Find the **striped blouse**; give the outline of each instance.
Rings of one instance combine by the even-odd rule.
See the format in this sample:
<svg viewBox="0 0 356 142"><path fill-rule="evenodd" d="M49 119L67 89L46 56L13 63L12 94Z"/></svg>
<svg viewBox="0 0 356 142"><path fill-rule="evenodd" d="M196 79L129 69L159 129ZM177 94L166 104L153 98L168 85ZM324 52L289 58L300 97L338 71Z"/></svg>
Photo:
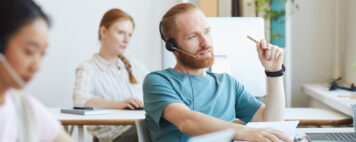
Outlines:
<svg viewBox="0 0 356 142"><path fill-rule="evenodd" d="M129 75L124 63L117 57L117 60L109 61L104 59L97 54L95 54L91 59L79 65L79 66L76 70L76 78L74 90L73 95L74 106L78 106L83 107L90 98L97 97L110 100L121 101L130 98L137 98L143 102L142 84L144 78L148 72L146 68L141 64L137 61L128 59L128 60L132 66L132 72L138 83L136 84L131 84L129 79ZM132 126L126 125L119 125L121 126L113 125L111 126L105 125L101 126L88 126L88 132L97 137L102 142L107 141L111 141L120 135Z"/></svg>

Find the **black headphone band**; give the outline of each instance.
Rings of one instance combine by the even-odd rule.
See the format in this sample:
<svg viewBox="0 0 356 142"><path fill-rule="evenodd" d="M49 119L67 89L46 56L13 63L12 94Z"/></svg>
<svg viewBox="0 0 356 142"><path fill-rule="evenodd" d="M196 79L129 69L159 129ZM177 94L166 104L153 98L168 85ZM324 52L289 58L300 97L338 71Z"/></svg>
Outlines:
<svg viewBox="0 0 356 142"><path fill-rule="evenodd" d="M160 22L159 25L159 29L160 35L162 40L166 41L163 34L161 27L162 27L162 22Z"/></svg>
<svg viewBox="0 0 356 142"><path fill-rule="evenodd" d="M178 48L176 42L173 38L169 38L167 41L165 38L162 31L162 22L160 22L159 26L159 30L161 38L165 43L165 46L167 50L172 52L176 51L176 48Z"/></svg>

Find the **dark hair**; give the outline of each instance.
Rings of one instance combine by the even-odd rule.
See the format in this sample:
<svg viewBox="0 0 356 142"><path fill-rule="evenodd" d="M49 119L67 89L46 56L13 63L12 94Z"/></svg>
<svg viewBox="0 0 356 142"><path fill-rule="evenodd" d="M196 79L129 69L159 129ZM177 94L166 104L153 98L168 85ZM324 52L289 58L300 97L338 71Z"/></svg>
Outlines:
<svg viewBox="0 0 356 142"><path fill-rule="evenodd" d="M31 0L0 0L0 20L1 18L0 27L0 52L3 53L7 44L8 40L24 26L32 22L37 18L41 18L47 22L48 26L50 25L49 19L48 17L42 10L38 5Z"/></svg>

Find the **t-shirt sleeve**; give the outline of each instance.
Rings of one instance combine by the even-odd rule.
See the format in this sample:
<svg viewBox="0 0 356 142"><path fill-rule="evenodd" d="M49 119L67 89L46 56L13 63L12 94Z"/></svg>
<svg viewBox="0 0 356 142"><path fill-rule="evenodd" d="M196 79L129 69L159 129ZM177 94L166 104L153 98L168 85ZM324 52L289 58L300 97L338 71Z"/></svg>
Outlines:
<svg viewBox="0 0 356 142"><path fill-rule="evenodd" d="M169 80L162 75L161 75L157 73L152 73L148 75L147 75L144 81L143 87L144 101L145 108L146 114L147 115L152 118L156 125L160 126L162 122L161 122L163 112L165 108L168 104L175 103L182 103L182 101L178 96L172 87L172 85Z"/></svg>
<svg viewBox="0 0 356 142"><path fill-rule="evenodd" d="M244 122L246 124L251 121L251 120L256 112L260 107L262 104L263 103L258 100L251 94L245 89L243 85L236 81L236 103L235 102L236 118L237 118Z"/></svg>
<svg viewBox="0 0 356 142"><path fill-rule="evenodd" d="M88 100L96 96L90 93L93 91L91 91L92 87L91 82L93 81L92 78L93 78L91 72L90 64L88 64L84 63L84 64L79 65L77 69L76 70L76 77L75 84L73 92L73 100L74 106L83 107L84 107Z"/></svg>
<svg viewBox="0 0 356 142"><path fill-rule="evenodd" d="M50 113L45 106L44 106L38 101L34 98L30 96L28 97L30 102L37 126L37 130L39 135L40 142L54 142L61 129L62 129L59 121L54 118Z"/></svg>

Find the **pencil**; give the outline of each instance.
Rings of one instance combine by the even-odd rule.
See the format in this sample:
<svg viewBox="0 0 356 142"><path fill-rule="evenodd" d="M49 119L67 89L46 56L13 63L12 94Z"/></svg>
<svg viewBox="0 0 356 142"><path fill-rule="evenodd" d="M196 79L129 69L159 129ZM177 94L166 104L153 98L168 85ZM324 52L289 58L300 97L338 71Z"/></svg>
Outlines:
<svg viewBox="0 0 356 142"><path fill-rule="evenodd" d="M250 36L247 36L247 38L248 38L256 43L260 43L259 42Z"/></svg>
<svg viewBox="0 0 356 142"><path fill-rule="evenodd" d="M248 38L258 44L260 43L255 39L248 35L247 38ZM267 49L263 49L266 50L270 50L270 47L265 48ZM271 44L267 44L270 46L271 46Z"/></svg>

